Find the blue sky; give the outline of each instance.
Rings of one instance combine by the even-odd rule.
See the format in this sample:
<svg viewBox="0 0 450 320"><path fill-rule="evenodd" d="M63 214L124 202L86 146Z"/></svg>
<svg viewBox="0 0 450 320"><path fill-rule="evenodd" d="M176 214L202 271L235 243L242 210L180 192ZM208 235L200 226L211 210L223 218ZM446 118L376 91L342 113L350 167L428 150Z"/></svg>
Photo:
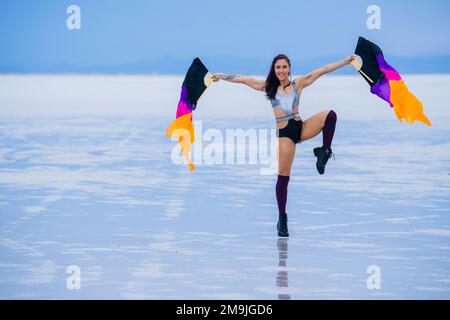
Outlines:
<svg viewBox="0 0 450 320"><path fill-rule="evenodd" d="M380 45L388 57L404 64L409 69L429 67L434 70L449 68L450 42L449 1L441 0L428 1L384 0L375 1L353 0L331 1L241 1L237 0L213 1L89 0L44 0L38 1L2 0L0 4L0 72L66 71L135 72L158 72L182 70L187 61L198 55L209 64L224 69L265 69L273 56L281 52L289 55L298 66L305 66L310 63L318 63L343 56L352 52L358 36L364 36ZM70 30L66 29L67 7L76 3L81 9L81 30ZM381 8L381 30L369 30L366 25L367 7L373 3Z"/></svg>

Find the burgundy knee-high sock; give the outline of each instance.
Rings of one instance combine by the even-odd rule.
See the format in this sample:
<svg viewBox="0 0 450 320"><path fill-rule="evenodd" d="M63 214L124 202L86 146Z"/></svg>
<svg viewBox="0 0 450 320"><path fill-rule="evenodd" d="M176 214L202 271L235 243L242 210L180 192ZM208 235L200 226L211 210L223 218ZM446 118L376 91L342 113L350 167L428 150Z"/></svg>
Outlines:
<svg viewBox="0 0 450 320"><path fill-rule="evenodd" d="M329 149L331 149L331 145L335 130L337 118L336 114L332 109L328 114L326 118L324 126L322 130L323 134L323 146Z"/></svg>
<svg viewBox="0 0 450 320"><path fill-rule="evenodd" d="M278 178L276 186L276 196L278 205L279 213L280 215L286 213L287 192L288 183L290 177L288 176L284 176L278 175Z"/></svg>

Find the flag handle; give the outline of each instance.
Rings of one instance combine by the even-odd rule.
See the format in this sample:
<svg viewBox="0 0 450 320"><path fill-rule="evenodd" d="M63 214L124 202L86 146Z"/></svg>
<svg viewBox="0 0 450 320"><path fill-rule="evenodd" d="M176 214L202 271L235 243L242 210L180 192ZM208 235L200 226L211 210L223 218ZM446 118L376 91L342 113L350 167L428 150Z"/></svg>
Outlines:
<svg viewBox="0 0 450 320"><path fill-rule="evenodd" d="M363 65L363 61L360 55L355 54L353 55L354 59L350 61L350 62L354 68L361 73L368 81L373 84L375 82L361 70Z"/></svg>
<svg viewBox="0 0 450 320"><path fill-rule="evenodd" d="M363 76L373 84L374 83L373 80L369 79L371 78L369 77L360 69L361 70L358 70Z"/></svg>

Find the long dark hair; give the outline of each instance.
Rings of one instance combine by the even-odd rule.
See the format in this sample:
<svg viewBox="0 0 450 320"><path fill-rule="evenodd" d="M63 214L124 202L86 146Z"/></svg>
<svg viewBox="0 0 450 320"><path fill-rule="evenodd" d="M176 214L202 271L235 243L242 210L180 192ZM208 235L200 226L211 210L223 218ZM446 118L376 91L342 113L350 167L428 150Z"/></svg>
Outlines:
<svg viewBox="0 0 450 320"><path fill-rule="evenodd" d="M265 89L267 98L272 99L274 99L277 92L278 87L280 84L280 82L275 73L275 65L278 60L285 59L288 63L288 64L291 69L291 64L289 59L286 55L282 54L278 54L278 55L274 57L271 66L270 71L267 77L265 84Z"/></svg>

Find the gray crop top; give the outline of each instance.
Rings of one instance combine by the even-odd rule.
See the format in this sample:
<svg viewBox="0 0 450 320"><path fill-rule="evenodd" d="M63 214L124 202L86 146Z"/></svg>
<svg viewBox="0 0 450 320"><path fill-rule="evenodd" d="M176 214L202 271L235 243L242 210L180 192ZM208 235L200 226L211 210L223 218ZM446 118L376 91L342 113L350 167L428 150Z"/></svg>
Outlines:
<svg viewBox="0 0 450 320"><path fill-rule="evenodd" d="M284 94L277 92L274 99L270 99L273 108L278 108L282 110L288 114L288 115L293 113L295 106L296 108L299 104L299 97L294 81L290 81L293 87L293 91L287 94Z"/></svg>

